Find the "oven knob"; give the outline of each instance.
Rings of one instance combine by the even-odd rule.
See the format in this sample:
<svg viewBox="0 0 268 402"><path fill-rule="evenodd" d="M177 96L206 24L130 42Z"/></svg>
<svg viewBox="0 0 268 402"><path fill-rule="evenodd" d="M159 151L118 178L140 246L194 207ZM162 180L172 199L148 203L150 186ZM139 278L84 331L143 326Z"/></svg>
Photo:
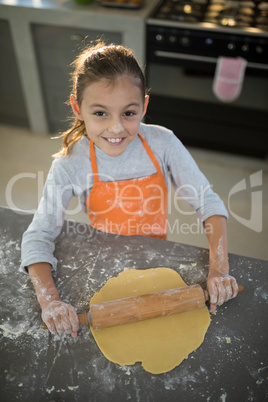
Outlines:
<svg viewBox="0 0 268 402"><path fill-rule="evenodd" d="M172 43L176 43L177 41L177 37L174 35L170 35L169 38L169 42Z"/></svg>
<svg viewBox="0 0 268 402"><path fill-rule="evenodd" d="M263 47L259 45L257 46L256 47L256 53L261 54L263 53Z"/></svg>
<svg viewBox="0 0 268 402"><path fill-rule="evenodd" d="M235 43L234 42L230 42L229 44L228 42L227 48L232 51L236 50L235 49Z"/></svg>
<svg viewBox="0 0 268 402"><path fill-rule="evenodd" d="M191 44L190 38L186 36L184 36L180 38L180 44L184 47L189 47Z"/></svg>
<svg viewBox="0 0 268 402"><path fill-rule="evenodd" d="M206 46L210 47L211 46L212 46L214 42L212 38L208 37L209 38L206 38L204 42Z"/></svg>
<svg viewBox="0 0 268 402"><path fill-rule="evenodd" d="M163 42L164 40L164 35L160 34L157 34L155 37L156 41L159 42Z"/></svg>
<svg viewBox="0 0 268 402"><path fill-rule="evenodd" d="M247 53L249 50L249 45L245 43L246 44L243 44L241 48L243 52Z"/></svg>

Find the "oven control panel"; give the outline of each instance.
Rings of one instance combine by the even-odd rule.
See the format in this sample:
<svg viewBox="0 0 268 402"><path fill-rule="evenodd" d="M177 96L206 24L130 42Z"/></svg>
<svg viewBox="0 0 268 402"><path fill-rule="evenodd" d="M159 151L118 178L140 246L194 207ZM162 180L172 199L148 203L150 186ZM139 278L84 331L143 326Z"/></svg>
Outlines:
<svg viewBox="0 0 268 402"><path fill-rule="evenodd" d="M243 35L205 30L199 30L153 25L147 25L147 53L148 61L154 61L166 63L180 63L183 61L195 61L207 63L215 63L218 57L242 57L248 61L248 67L257 68L268 71L268 38L251 35L247 36Z"/></svg>

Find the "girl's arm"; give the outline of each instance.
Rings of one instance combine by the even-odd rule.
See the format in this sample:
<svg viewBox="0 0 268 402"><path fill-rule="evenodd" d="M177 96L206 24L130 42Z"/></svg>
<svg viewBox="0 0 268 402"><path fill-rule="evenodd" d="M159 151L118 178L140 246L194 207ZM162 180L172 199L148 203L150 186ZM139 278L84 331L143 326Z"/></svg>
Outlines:
<svg viewBox="0 0 268 402"><path fill-rule="evenodd" d="M60 333L71 333L72 337L76 337L79 326L78 318L74 309L71 305L63 302L60 298L54 282L51 271L51 265L48 263L42 262L34 264L28 266L28 271L36 291L38 301L42 310L42 318L48 328L53 334Z"/></svg>
<svg viewBox="0 0 268 402"><path fill-rule="evenodd" d="M209 271L207 283L207 287L210 297L211 311L215 311L217 305L221 305L230 299L236 297L238 291L238 287L235 278L229 275L228 251L226 218L218 215L214 215L205 220L204 224L209 245Z"/></svg>

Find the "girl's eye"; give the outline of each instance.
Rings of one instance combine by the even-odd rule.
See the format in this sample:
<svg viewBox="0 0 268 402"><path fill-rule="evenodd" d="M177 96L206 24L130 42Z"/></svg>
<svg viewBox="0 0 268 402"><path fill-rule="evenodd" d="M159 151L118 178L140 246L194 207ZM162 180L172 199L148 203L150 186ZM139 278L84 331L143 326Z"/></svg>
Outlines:
<svg viewBox="0 0 268 402"><path fill-rule="evenodd" d="M102 117L106 115L106 113L102 111L98 111L94 113L96 116Z"/></svg>
<svg viewBox="0 0 268 402"><path fill-rule="evenodd" d="M133 116L137 113L134 112L132 111L128 111L123 114L128 117Z"/></svg>

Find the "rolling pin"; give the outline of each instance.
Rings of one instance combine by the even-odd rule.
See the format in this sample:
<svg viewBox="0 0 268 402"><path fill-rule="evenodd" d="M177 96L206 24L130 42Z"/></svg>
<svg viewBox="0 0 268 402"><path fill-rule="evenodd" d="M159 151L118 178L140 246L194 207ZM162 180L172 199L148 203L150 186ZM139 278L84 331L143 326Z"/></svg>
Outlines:
<svg viewBox="0 0 268 402"><path fill-rule="evenodd" d="M78 315L80 324L91 324L93 329L96 330L135 322L158 317L170 315L202 308L205 306L206 301L209 301L209 295L207 291L202 289L199 284L190 286L166 290L154 293L114 300L96 304L90 305L90 311ZM239 289L239 293L243 292L243 285L238 285ZM42 327L46 328L44 322Z"/></svg>

